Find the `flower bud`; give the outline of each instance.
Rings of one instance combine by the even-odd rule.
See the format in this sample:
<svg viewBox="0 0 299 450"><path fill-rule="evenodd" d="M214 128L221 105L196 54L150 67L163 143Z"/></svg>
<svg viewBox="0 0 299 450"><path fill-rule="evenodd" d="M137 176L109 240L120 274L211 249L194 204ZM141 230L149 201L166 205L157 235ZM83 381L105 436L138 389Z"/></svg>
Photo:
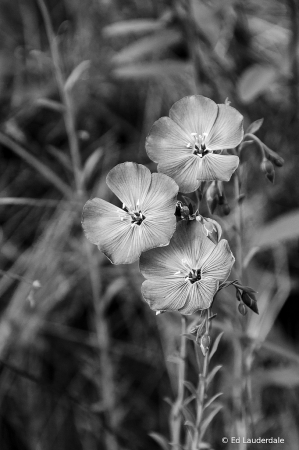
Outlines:
<svg viewBox="0 0 299 450"><path fill-rule="evenodd" d="M206 334L202 336L201 341L200 347L202 352L203 356L207 356L206 355L209 349L210 345L210 336Z"/></svg>
<svg viewBox="0 0 299 450"><path fill-rule="evenodd" d="M247 308L243 302L240 302L238 306L238 309L241 315L242 314L244 317L247 313Z"/></svg>
<svg viewBox="0 0 299 450"><path fill-rule="evenodd" d="M261 169L271 183L274 183L275 173L274 167L272 163L268 159L264 158L261 164Z"/></svg>
<svg viewBox="0 0 299 450"><path fill-rule="evenodd" d="M257 302L253 293L249 294L247 292L243 291L242 296L242 300L251 310L257 314L259 314L258 308L257 306Z"/></svg>

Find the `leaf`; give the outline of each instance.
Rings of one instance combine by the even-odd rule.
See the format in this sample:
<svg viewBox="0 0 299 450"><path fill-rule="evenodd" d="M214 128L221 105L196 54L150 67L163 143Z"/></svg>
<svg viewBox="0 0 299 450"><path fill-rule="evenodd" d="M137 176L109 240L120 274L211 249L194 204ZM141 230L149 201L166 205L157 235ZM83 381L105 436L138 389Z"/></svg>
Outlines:
<svg viewBox="0 0 299 450"><path fill-rule="evenodd" d="M218 365L213 368L213 369L209 374L206 380L207 387L210 383L211 383L215 376L222 367L222 365Z"/></svg>
<svg viewBox="0 0 299 450"><path fill-rule="evenodd" d="M200 432L201 438L205 435L204 434L206 431L211 422L216 415L222 408L224 406L220 405L217 405L214 409L207 417L202 423L200 428Z"/></svg>
<svg viewBox="0 0 299 450"><path fill-rule="evenodd" d="M121 65L136 62L150 55L154 55L159 53L163 50L168 48L173 45L179 43L181 40L181 35L177 30L164 30L157 34L141 38L126 47L116 54L112 59L112 64Z"/></svg>
<svg viewBox="0 0 299 450"><path fill-rule="evenodd" d="M98 164L103 154L103 150L102 148L98 148L93 151L93 152L87 159L84 166L83 171L83 180L88 181L92 175Z"/></svg>
<svg viewBox="0 0 299 450"><path fill-rule="evenodd" d="M273 221L268 223L256 230L252 240L252 247L272 247L277 245L282 242L290 240L299 237L299 209L297 209L292 212L284 215Z"/></svg>
<svg viewBox="0 0 299 450"><path fill-rule="evenodd" d="M196 389L192 383L187 381L184 381L184 384L191 393L192 395L193 393L193 396L197 397L197 393Z"/></svg>
<svg viewBox="0 0 299 450"><path fill-rule="evenodd" d="M190 63L181 62L176 60L165 60L163 61L131 64L124 67L118 68L113 70L113 75L118 78L125 79L145 79L153 77L161 77L179 75L183 77L187 75L191 72L192 68Z"/></svg>
<svg viewBox="0 0 299 450"><path fill-rule="evenodd" d="M238 81L237 88L238 95L243 103L249 103L252 101L268 89L278 76L278 72L276 68L272 66L268 65L263 65L257 64L250 67L243 73Z"/></svg>
<svg viewBox="0 0 299 450"><path fill-rule="evenodd" d="M246 133L244 134L250 133L254 134L259 130L263 123L264 119L262 118L251 123L246 131Z"/></svg>
<svg viewBox="0 0 299 450"><path fill-rule="evenodd" d="M149 432L149 436L158 443L163 450L169 450L170 448L168 442L165 437L160 434L155 432L151 432L150 434Z"/></svg>
<svg viewBox="0 0 299 450"><path fill-rule="evenodd" d="M85 60L78 64L73 70L67 79L63 88L67 91L71 90L74 86L76 82L80 79L82 75L90 66L90 62L89 60Z"/></svg>
<svg viewBox="0 0 299 450"><path fill-rule="evenodd" d="M65 107L61 103L50 99L44 98L40 98L35 101L35 103L39 106L41 106L61 113L65 111Z"/></svg>
<svg viewBox="0 0 299 450"><path fill-rule="evenodd" d="M184 400L183 404L183 408L187 406L190 402L196 399L196 396L192 395L188 397Z"/></svg>
<svg viewBox="0 0 299 450"><path fill-rule="evenodd" d="M208 402L204 405L204 409L208 408L214 401L222 395L224 394L220 392L220 393L215 394L211 399L207 401Z"/></svg>
<svg viewBox="0 0 299 450"><path fill-rule="evenodd" d="M134 20L118 21L103 28L103 36L107 38L118 37L126 36L130 34L143 34L161 29L164 25L164 23L156 20L148 19L136 19Z"/></svg>
<svg viewBox="0 0 299 450"><path fill-rule="evenodd" d="M210 361L217 350L219 344L222 337L224 333L225 332L221 332L216 338L214 341L210 351L209 357L209 361Z"/></svg>

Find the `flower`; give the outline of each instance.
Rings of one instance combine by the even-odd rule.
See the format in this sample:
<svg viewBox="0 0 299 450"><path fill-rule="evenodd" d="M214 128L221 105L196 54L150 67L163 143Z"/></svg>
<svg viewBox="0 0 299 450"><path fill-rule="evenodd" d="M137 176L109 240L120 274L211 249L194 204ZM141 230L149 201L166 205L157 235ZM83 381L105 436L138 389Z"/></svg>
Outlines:
<svg viewBox="0 0 299 450"><path fill-rule="evenodd" d="M243 116L235 109L225 104L217 104L213 101L205 97L199 95L185 97L175 103L170 110L169 117L163 117L155 122L146 140L146 150L149 158L158 164L158 171L166 174L174 179L179 186L181 192L186 193L195 191L202 181L216 180L228 181L238 166L239 160L238 156L221 154L217 151L236 147L241 141L243 137Z"/></svg>
<svg viewBox="0 0 299 450"><path fill-rule="evenodd" d="M209 308L220 284L228 278L235 259L226 240L222 239L218 243L214 243L207 237L202 224L196 221L180 221L168 247L153 249L142 254L140 261L140 271L146 279L142 285L142 295L151 308L157 312L166 311L178 311L183 314L191 314L197 311Z"/></svg>
<svg viewBox="0 0 299 450"><path fill-rule="evenodd" d="M94 244L98 245L99 249L115 264L127 264L136 261L142 252L158 246L163 246L168 244L176 228L175 208L176 204L176 196L178 192L178 186L172 179L163 174L151 173L145 166L131 162L126 162L116 166L108 173L106 181L108 186L119 198L123 203L122 209L98 198L87 201L83 210L82 225L87 238Z"/></svg>

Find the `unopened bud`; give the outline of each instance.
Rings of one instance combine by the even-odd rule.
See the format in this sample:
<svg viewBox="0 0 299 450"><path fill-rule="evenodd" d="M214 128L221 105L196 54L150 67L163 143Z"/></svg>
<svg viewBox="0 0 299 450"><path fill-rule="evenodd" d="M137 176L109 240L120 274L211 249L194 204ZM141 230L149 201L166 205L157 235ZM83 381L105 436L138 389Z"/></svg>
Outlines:
<svg viewBox="0 0 299 450"><path fill-rule="evenodd" d="M257 302L255 298L255 295L251 293L250 296L247 292L243 292L242 295L242 301L253 311L257 314L259 314L258 308L257 306Z"/></svg>
<svg viewBox="0 0 299 450"><path fill-rule="evenodd" d="M241 315L242 314L244 317L247 313L247 308L244 303L240 302L238 306L238 309Z"/></svg>
<svg viewBox="0 0 299 450"><path fill-rule="evenodd" d="M272 163L272 162L265 158L264 158L261 164L261 169L271 183L274 183L275 173L274 167Z"/></svg>
<svg viewBox="0 0 299 450"><path fill-rule="evenodd" d="M207 353L209 349L210 345L210 336L206 334L202 336L201 341L200 347L203 355L205 356Z"/></svg>

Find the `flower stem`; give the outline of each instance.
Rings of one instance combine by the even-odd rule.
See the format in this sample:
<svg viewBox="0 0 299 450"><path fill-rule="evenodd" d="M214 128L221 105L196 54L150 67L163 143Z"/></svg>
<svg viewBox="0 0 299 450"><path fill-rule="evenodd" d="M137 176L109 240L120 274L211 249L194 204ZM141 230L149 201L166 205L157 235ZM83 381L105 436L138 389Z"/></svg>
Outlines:
<svg viewBox="0 0 299 450"><path fill-rule="evenodd" d="M196 412L196 419L195 428L192 445L192 450L198 450L202 437L203 437L200 429L203 417L204 405L206 394L206 380L208 372L209 358L209 349L206 353L203 362L202 371L199 375L198 387L197 392L198 392ZM210 318L212 315L210 307L207 311L206 324L206 329L205 334L209 336L210 328ZM199 348L198 344L195 344L195 351L197 352Z"/></svg>
<svg viewBox="0 0 299 450"><path fill-rule="evenodd" d="M178 367L178 392L176 401L173 403L170 416L170 424L172 443L174 450L179 450L181 447L180 440L181 436L182 416L182 409L184 398L185 386L184 388L185 372L186 346L186 339L185 335L186 331L186 320L184 316L182 316L181 325L181 338L180 353Z"/></svg>

